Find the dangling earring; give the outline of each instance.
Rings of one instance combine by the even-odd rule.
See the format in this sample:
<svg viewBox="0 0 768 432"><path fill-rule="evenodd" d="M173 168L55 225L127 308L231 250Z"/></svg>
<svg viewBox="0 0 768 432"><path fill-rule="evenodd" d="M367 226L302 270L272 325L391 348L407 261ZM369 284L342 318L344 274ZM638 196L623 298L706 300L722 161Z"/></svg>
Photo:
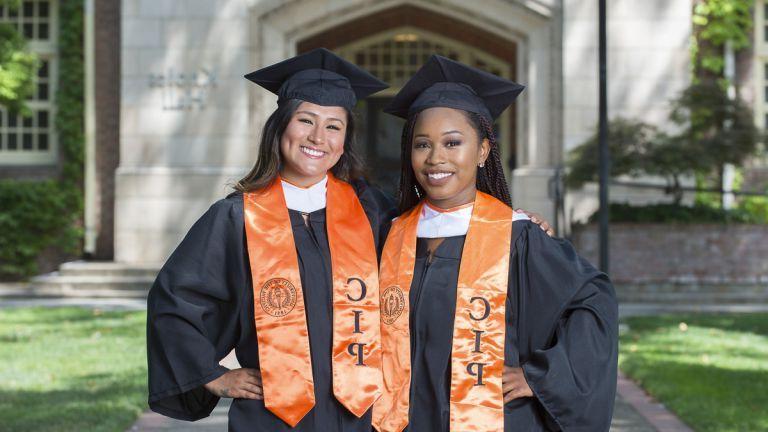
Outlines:
<svg viewBox="0 0 768 432"><path fill-rule="evenodd" d="M418 199L421 199L421 197L417 186L415 184L414 186L414 190L416 194Z"/></svg>

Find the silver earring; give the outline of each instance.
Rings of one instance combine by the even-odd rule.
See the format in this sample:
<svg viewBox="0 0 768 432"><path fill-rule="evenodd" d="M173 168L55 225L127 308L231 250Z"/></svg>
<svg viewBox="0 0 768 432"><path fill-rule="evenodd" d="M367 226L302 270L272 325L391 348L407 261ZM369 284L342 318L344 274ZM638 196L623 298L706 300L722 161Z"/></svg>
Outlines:
<svg viewBox="0 0 768 432"><path fill-rule="evenodd" d="M481 168L483 168L485 164L486 163L482 162L477 165Z"/></svg>
<svg viewBox="0 0 768 432"><path fill-rule="evenodd" d="M415 184L414 186L414 190L416 194L419 199L421 198L418 188Z"/></svg>

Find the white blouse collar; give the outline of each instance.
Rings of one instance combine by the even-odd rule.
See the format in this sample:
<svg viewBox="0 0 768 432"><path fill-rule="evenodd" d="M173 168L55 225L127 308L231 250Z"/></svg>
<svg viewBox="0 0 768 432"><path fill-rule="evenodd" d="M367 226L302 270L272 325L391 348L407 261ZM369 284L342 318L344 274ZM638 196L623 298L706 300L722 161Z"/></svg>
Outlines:
<svg viewBox="0 0 768 432"><path fill-rule="evenodd" d="M474 203L467 204L451 209L440 209L429 204L425 203L422 207L417 228L417 237L424 238L439 238L466 235L470 222Z"/></svg>
<svg viewBox="0 0 768 432"><path fill-rule="evenodd" d="M439 238L466 235L470 224L474 203L470 203L450 209L439 209L425 202L422 207L417 228L417 237L422 238ZM526 220L530 220L525 213L513 211L513 221Z"/></svg>
<svg viewBox="0 0 768 432"><path fill-rule="evenodd" d="M281 179L282 186L287 208L305 213L310 213L322 209L326 207L326 197L327 175L322 180L315 184L306 188L299 187Z"/></svg>

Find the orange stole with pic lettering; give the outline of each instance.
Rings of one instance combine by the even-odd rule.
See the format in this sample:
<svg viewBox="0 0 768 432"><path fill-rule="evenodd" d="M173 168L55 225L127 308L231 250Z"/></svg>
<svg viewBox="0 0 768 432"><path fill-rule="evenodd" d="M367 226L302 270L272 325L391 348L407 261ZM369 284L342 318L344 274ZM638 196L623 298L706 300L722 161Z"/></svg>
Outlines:
<svg viewBox="0 0 768 432"><path fill-rule="evenodd" d="M304 301L295 243L280 179L278 177L271 185L259 191L244 194L245 229L254 296L254 312L265 404L269 410L293 427L311 410L315 403L309 340ZM351 412L360 418L380 396L382 387L381 364L379 290L376 249L369 221L352 187L329 173L326 194L326 224L332 267L333 295L333 333L332 366L334 396Z"/></svg>
<svg viewBox="0 0 768 432"><path fill-rule="evenodd" d="M464 244L458 279L451 362L450 431L496 432L504 430L502 379L506 321L505 303L507 295L513 212L510 207L493 197L477 191L469 227ZM382 396L374 405L373 418L374 427L381 432L401 432L408 423L411 370L410 360L409 293L413 277L416 251L416 233L423 202L393 222L382 256L380 269L382 321L382 337L384 389Z"/></svg>

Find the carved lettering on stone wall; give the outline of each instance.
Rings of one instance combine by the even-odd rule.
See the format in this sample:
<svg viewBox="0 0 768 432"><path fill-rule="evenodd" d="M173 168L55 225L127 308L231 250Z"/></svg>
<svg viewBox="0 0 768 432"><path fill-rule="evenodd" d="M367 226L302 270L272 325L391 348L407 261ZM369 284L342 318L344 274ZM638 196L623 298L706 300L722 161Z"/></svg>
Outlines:
<svg viewBox="0 0 768 432"><path fill-rule="evenodd" d="M149 75L149 86L162 92L162 109L167 110L181 111L186 110L204 110L210 91L217 86L216 72L205 68L201 68L193 72L179 72L169 69L163 73L154 73Z"/></svg>

